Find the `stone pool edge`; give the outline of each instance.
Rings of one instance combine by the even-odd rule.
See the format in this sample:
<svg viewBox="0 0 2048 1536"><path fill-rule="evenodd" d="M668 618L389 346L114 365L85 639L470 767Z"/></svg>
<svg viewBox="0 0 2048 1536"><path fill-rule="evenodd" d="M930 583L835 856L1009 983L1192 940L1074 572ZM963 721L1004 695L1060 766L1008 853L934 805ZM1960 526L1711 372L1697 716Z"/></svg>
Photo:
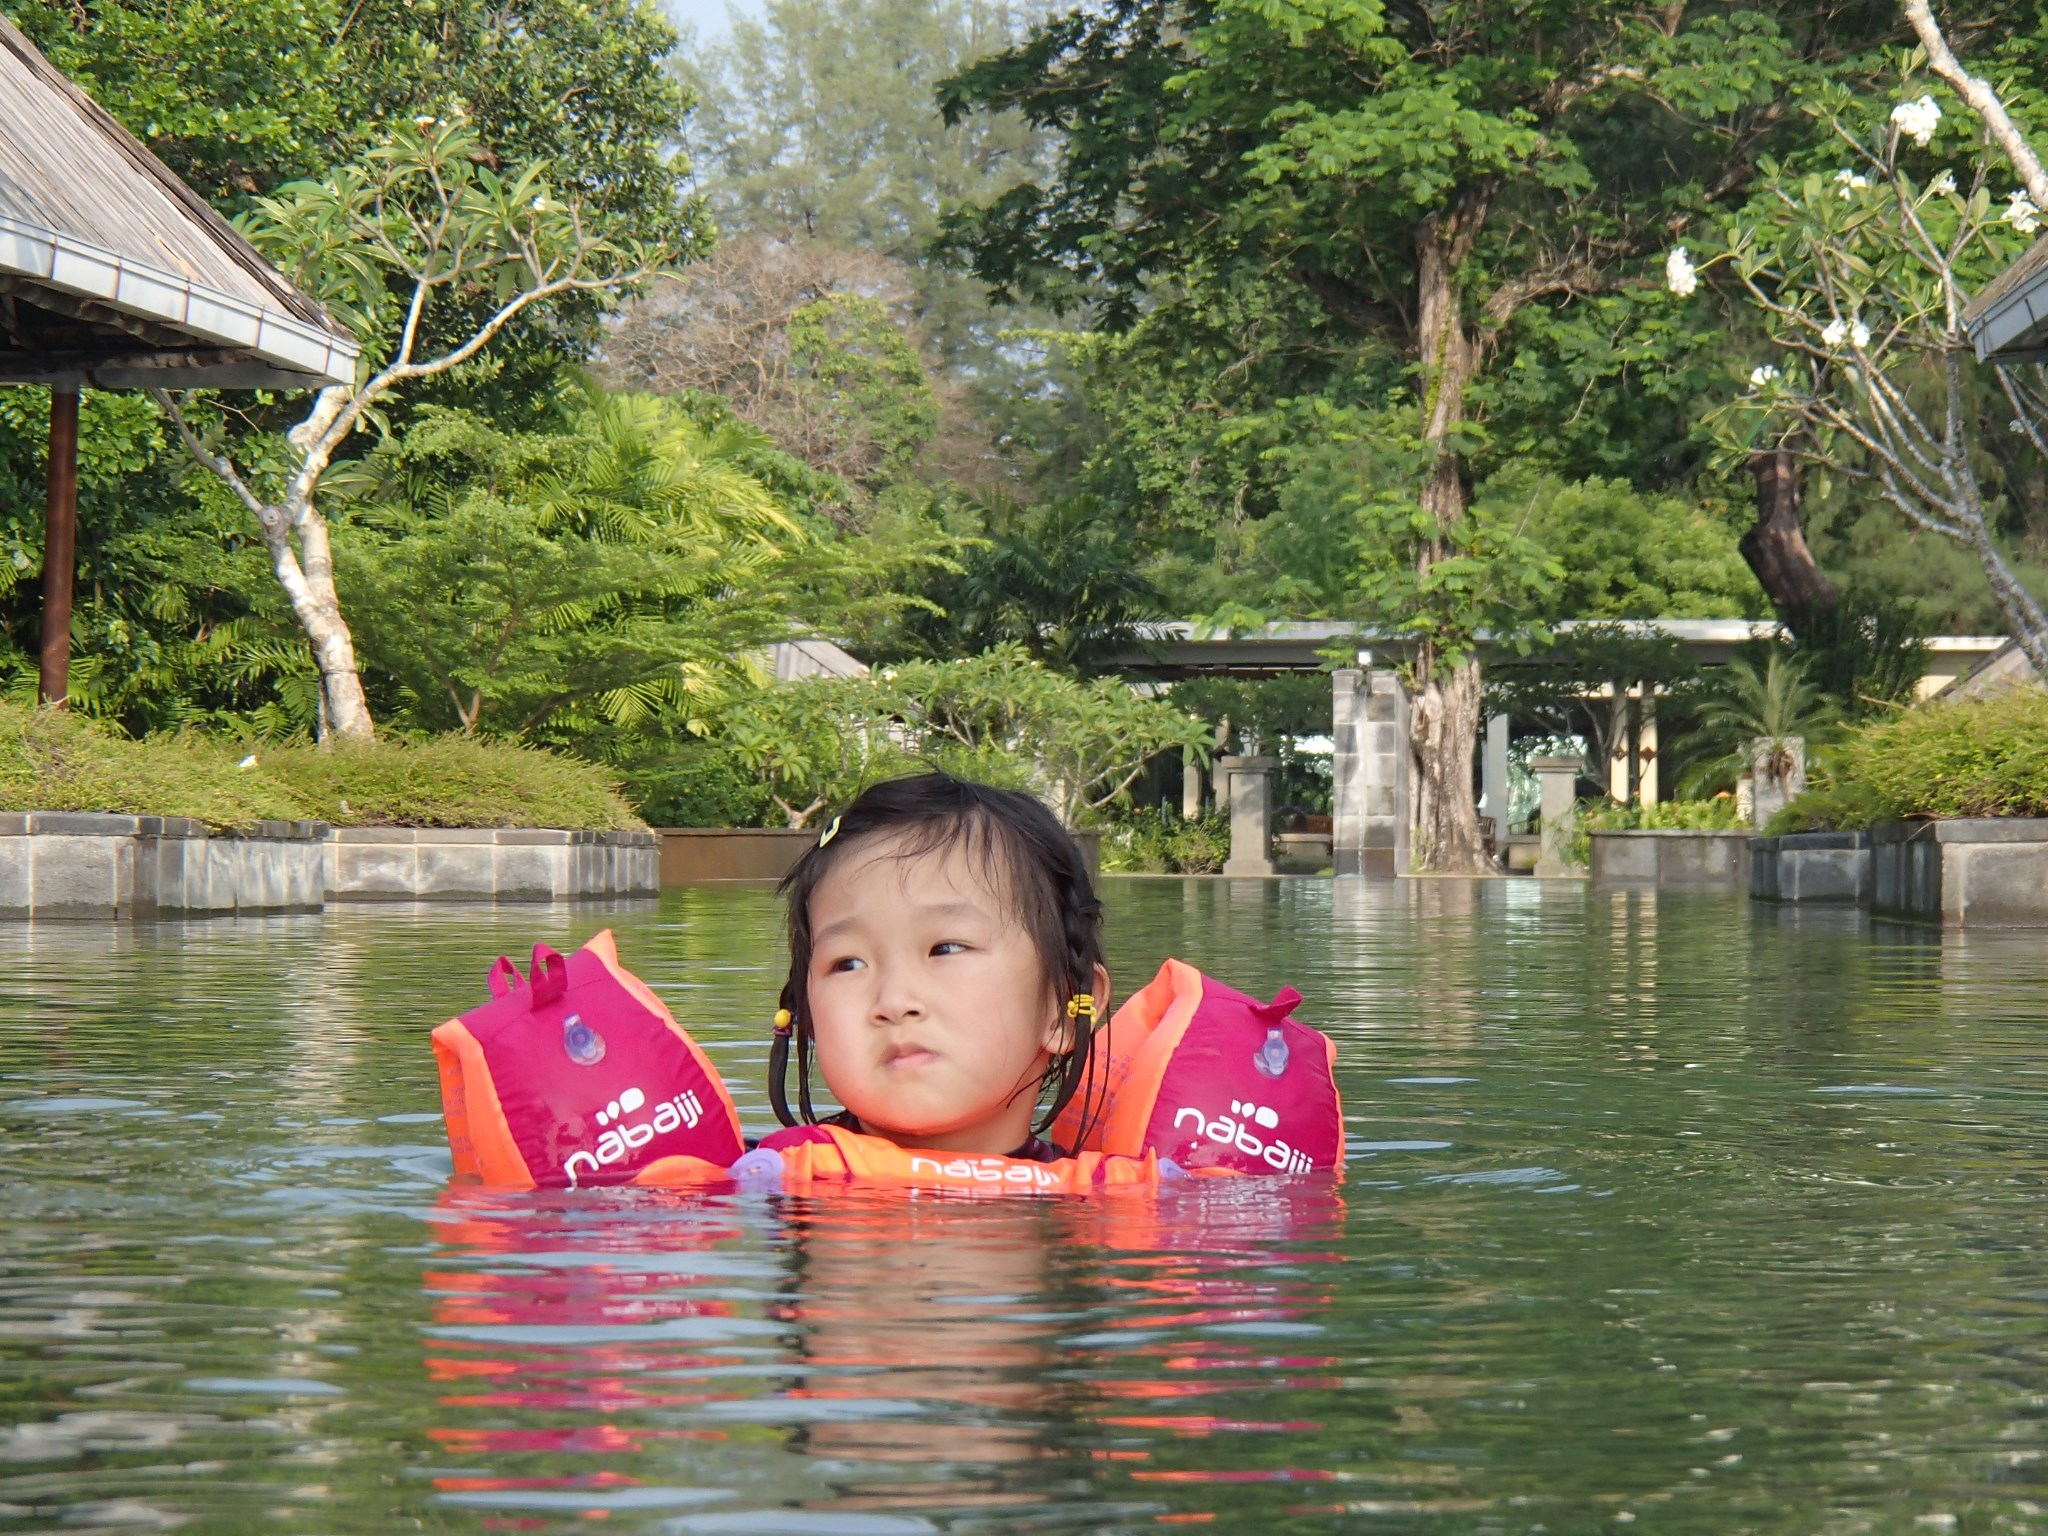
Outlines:
<svg viewBox="0 0 2048 1536"><path fill-rule="evenodd" d="M1782 904L1829 902L1865 906L1877 917L1950 928L2048 928L2048 818L1955 818L1878 824L1867 833L1810 833L1752 839L1752 898Z"/></svg>
<svg viewBox="0 0 2048 1536"><path fill-rule="evenodd" d="M112 921L317 911L333 904L386 901L549 902L658 894L658 841L652 832L554 829L440 829L336 827L317 821L270 821L222 835L186 818L67 812L0 812L0 920L72 919Z"/></svg>

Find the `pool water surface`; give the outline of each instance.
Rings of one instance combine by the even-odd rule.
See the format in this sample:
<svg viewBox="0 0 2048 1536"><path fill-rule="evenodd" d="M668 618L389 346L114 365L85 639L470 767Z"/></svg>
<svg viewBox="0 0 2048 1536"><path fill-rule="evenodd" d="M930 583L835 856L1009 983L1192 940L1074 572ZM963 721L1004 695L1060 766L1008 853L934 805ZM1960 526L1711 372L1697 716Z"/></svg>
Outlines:
<svg viewBox="0 0 2048 1536"><path fill-rule="evenodd" d="M901 1533L1149 1531L1185 1523L1231 1532L2048 1532L2048 945L2037 935L1946 937L1844 914L1773 912L1732 896L1594 892L1578 884L1109 879L1111 963L1126 990L1175 953L1248 992L1301 989L1299 1017L1336 1037L1350 1143L1346 1178L1232 1182L1084 1200L493 1193L450 1185L427 1029L482 999L490 959L615 928L623 957L708 1047L753 1133L770 1129L763 1070L781 957L775 904L764 889L696 889L617 909L369 909L302 918L120 927L39 924L0 934L0 1531Z"/></svg>

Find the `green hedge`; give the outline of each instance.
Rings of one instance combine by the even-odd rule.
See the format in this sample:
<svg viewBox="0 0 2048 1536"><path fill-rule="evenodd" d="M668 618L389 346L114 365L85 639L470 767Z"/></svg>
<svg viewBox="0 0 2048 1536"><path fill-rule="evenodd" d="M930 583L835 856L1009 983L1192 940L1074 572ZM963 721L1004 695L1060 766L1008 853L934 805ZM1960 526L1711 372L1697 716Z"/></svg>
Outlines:
<svg viewBox="0 0 2048 1536"><path fill-rule="evenodd" d="M65 712L0 704L0 811L53 810L190 817L218 829L245 827L264 819L315 819L337 824L436 827L508 827L633 828L642 825L603 770L576 759L532 748L454 737L347 747L257 747L248 768L249 749L190 734L133 741Z"/></svg>
<svg viewBox="0 0 2048 1536"><path fill-rule="evenodd" d="M1813 830L1857 830L1881 821L1907 818L2048 817L2048 692L2027 688L2010 690L1986 699L1924 705L1855 732L1827 755L1823 783L1793 801L1766 828L1773 833Z"/></svg>
<svg viewBox="0 0 2048 1536"><path fill-rule="evenodd" d="M1659 802L1644 805L1600 799L1579 801L1574 810L1573 832L1569 846L1570 857L1578 864L1590 862L1590 833L1597 831L1661 830L1737 830L1749 825L1738 813L1734 796L1723 794L1708 799Z"/></svg>
<svg viewBox="0 0 2048 1536"><path fill-rule="evenodd" d="M1187 821L1161 810L1145 809L1122 818L1104 829L1101 847L1101 866L1104 873L1172 873L1205 874L1220 873L1229 853L1229 817L1218 814Z"/></svg>

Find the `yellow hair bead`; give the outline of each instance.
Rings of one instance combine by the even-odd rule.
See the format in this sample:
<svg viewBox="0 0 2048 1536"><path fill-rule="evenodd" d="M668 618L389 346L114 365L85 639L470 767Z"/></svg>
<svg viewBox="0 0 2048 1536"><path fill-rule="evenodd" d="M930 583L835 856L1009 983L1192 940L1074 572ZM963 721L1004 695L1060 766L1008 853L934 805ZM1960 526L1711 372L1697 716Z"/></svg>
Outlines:
<svg viewBox="0 0 2048 1536"><path fill-rule="evenodd" d="M1067 1003L1066 1014L1069 1019L1077 1019L1084 1016L1092 1020L1096 1017L1095 1003L1092 994L1076 994Z"/></svg>
<svg viewBox="0 0 2048 1536"><path fill-rule="evenodd" d="M774 1016L774 1028L778 1031L784 1031L790 1028L793 1021L793 1016L787 1008L777 1010Z"/></svg>

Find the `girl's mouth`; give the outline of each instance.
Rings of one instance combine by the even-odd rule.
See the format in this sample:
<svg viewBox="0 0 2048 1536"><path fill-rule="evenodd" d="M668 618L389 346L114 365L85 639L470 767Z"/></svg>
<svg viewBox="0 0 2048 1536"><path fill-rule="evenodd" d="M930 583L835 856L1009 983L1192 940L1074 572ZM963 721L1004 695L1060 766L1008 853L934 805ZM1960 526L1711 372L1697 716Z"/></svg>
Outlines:
<svg viewBox="0 0 2048 1536"><path fill-rule="evenodd" d="M901 1043L890 1047L884 1054L882 1066L892 1069L917 1068L933 1063L938 1059L936 1053L919 1045L908 1043Z"/></svg>

